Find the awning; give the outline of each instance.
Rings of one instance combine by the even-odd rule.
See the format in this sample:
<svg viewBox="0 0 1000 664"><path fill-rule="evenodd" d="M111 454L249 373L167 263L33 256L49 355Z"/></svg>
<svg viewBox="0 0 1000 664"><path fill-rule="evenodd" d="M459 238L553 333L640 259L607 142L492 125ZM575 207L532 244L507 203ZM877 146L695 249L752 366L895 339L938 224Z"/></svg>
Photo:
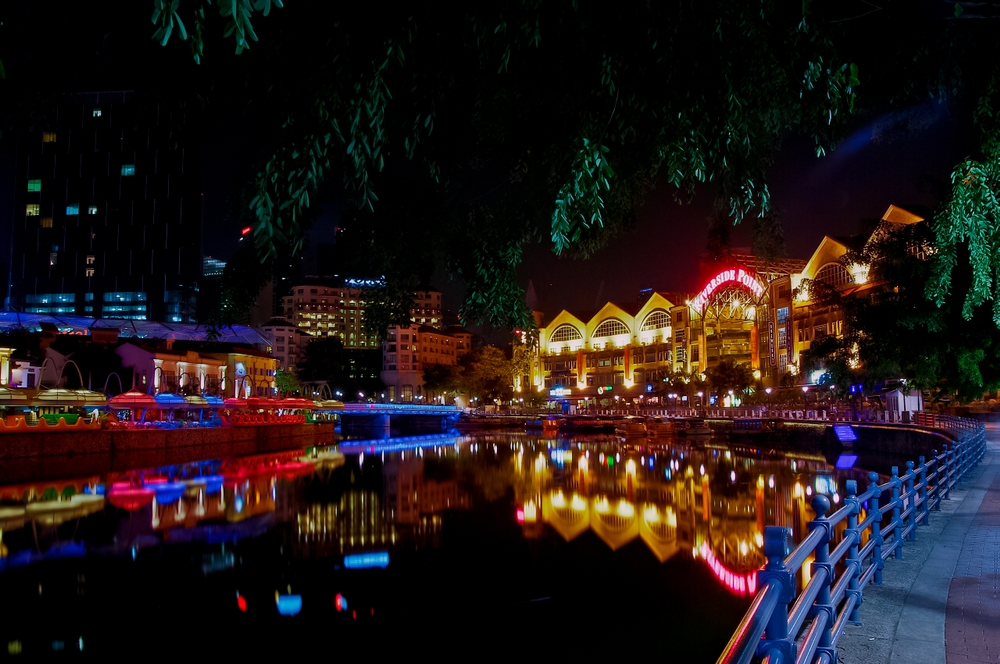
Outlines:
<svg viewBox="0 0 1000 664"><path fill-rule="evenodd" d="M29 400L29 405L36 406L85 407L100 407L108 405L108 398L102 393L84 389L74 389L52 388L54 389L43 390Z"/></svg>
<svg viewBox="0 0 1000 664"><path fill-rule="evenodd" d="M146 408L155 408L157 404L156 400L151 396L143 392L136 390L132 390L115 396L108 401L108 405L113 409L120 410L128 410Z"/></svg>

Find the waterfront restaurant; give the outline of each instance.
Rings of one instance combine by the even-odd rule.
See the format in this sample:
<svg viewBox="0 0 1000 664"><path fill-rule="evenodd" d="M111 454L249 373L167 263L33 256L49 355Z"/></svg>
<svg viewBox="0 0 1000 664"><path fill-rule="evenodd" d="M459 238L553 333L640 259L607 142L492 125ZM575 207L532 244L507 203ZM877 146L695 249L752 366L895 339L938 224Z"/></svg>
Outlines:
<svg viewBox="0 0 1000 664"><path fill-rule="evenodd" d="M539 342L528 386L514 385L523 391L527 387L552 399L578 406L615 406L654 398L656 383L673 373L701 374L725 359L750 366L762 387L777 387L787 373L800 385L813 384L816 377L799 374L799 354L825 336L843 335L843 312L813 300L809 286L812 281L823 282L847 295L862 295L873 286L868 281L868 266L847 263L848 248L855 243L862 245L871 238L837 238L825 236L809 259L780 259L769 263L747 254L733 254L703 266L707 275L698 293L652 293L636 307L608 302L595 315L562 311L539 327ZM872 237L907 224L918 223L924 219L896 206L889 207Z"/></svg>

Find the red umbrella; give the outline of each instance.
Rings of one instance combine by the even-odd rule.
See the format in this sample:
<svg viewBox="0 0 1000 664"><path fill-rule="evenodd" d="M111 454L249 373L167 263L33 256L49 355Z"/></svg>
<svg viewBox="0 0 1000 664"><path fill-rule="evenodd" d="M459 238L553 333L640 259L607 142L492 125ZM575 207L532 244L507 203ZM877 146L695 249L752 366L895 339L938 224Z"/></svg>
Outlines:
<svg viewBox="0 0 1000 664"><path fill-rule="evenodd" d="M285 409L305 409L312 410L317 408L316 403L310 400L302 398L293 398L285 398L277 400L277 407Z"/></svg>
<svg viewBox="0 0 1000 664"><path fill-rule="evenodd" d="M137 488L118 489L112 488L108 493L107 499L112 505L126 510L131 512L139 509L146 505L151 503L155 495L155 491L147 488Z"/></svg>
<svg viewBox="0 0 1000 664"><path fill-rule="evenodd" d="M130 390L130 391L114 396L107 402L112 409L124 410L128 410L140 408L155 408L157 404L156 400L151 396L137 390Z"/></svg>

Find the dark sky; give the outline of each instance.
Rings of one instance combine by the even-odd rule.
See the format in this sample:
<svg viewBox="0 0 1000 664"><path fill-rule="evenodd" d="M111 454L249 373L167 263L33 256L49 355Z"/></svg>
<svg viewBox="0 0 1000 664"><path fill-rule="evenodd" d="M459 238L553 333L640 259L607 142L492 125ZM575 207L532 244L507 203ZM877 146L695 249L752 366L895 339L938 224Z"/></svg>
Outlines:
<svg viewBox="0 0 1000 664"><path fill-rule="evenodd" d="M855 131L834 151L817 159L810 141L792 137L776 155L769 183L773 202L781 209L788 256L807 259L825 235L852 235L858 232L860 219L880 218L890 204L935 206L934 190L920 184L928 178L946 183L952 168L970 152L971 144L961 116L944 105L930 103L885 117L858 117ZM711 202L708 190L698 192L691 204L677 205L672 188L665 186L653 191L640 212L638 226L616 238L588 261L557 259L546 245L530 246L519 274L525 287L531 279L541 307L549 319L561 310L591 312L608 301L635 303L639 289L646 287L667 291L696 291L703 287L698 274L698 259L706 244ZM735 247L750 247L749 225L734 229L731 245Z"/></svg>

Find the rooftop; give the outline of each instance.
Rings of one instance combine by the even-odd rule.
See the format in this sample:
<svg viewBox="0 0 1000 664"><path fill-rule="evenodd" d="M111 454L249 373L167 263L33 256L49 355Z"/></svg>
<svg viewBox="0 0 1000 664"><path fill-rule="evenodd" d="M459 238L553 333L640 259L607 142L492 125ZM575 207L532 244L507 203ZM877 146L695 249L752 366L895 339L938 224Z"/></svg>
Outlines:
<svg viewBox="0 0 1000 664"><path fill-rule="evenodd" d="M119 329L118 336L124 338L155 339L182 341L207 341L210 334L214 330L218 342L251 345L268 345L268 340L252 327L242 325L224 326L214 328L201 324L167 323L148 321L120 319L93 318L45 314L30 314L11 311L0 311L0 330L23 328L36 332L42 330L42 323L51 323L62 334L89 334L92 329L102 330Z"/></svg>

